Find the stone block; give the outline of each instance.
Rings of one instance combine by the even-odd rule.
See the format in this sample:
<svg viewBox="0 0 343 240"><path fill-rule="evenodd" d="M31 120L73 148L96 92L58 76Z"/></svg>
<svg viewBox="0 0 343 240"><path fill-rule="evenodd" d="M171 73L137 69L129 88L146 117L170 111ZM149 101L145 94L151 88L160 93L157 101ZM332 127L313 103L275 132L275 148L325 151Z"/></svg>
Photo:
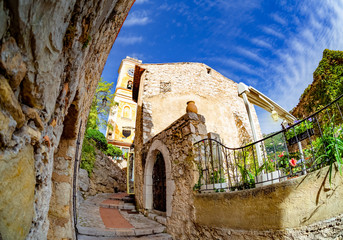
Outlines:
<svg viewBox="0 0 343 240"><path fill-rule="evenodd" d="M34 216L34 197L36 180L35 176L34 161L34 153L32 145L27 145L18 152L7 152L3 154L0 154L0 231L3 239L25 239L31 227L32 220Z"/></svg>
<svg viewBox="0 0 343 240"><path fill-rule="evenodd" d="M6 71L6 73L10 78L10 79L9 83L12 88L12 89L16 89L20 84L26 74L27 70L26 65L24 62L19 49L14 38L13 39L12 37L3 42L3 43L1 47L0 54L0 67Z"/></svg>
<svg viewBox="0 0 343 240"><path fill-rule="evenodd" d="M25 121L25 117L23 113L20 105L12 90L7 81L1 74L0 77L0 105L10 113L13 118L17 123L17 127L20 128L22 127Z"/></svg>
<svg viewBox="0 0 343 240"><path fill-rule="evenodd" d="M38 131L30 127L26 126L24 126L23 129L23 133L29 135L31 139L31 143L35 143L40 141L41 137L41 133Z"/></svg>
<svg viewBox="0 0 343 240"><path fill-rule="evenodd" d="M82 191L88 191L89 187L89 179L87 170L83 169L80 168L79 171L79 186Z"/></svg>
<svg viewBox="0 0 343 240"><path fill-rule="evenodd" d="M192 112L188 112L187 114L189 118L189 119L194 120L199 120L198 114Z"/></svg>
<svg viewBox="0 0 343 240"><path fill-rule="evenodd" d="M136 236L147 235L153 234L153 229L149 228L146 228L142 229L135 229L134 231Z"/></svg>
<svg viewBox="0 0 343 240"><path fill-rule="evenodd" d="M206 125L201 123L202 124L198 124L197 128L198 126L198 133L201 135L206 135L207 133Z"/></svg>
<svg viewBox="0 0 343 240"><path fill-rule="evenodd" d="M32 119L34 122L37 128L42 131L44 127L43 123L37 111L36 110L25 105L22 105L22 110L25 115L28 119Z"/></svg>
<svg viewBox="0 0 343 240"><path fill-rule="evenodd" d="M5 33L7 29L7 24L8 20L7 15L3 8L3 1L1 1L0 4L0 39L2 39L2 38Z"/></svg>
<svg viewBox="0 0 343 240"><path fill-rule="evenodd" d="M15 131L15 128L17 124L10 115L5 112L0 111L0 147L1 145L5 146L8 145L11 140L13 132Z"/></svg>

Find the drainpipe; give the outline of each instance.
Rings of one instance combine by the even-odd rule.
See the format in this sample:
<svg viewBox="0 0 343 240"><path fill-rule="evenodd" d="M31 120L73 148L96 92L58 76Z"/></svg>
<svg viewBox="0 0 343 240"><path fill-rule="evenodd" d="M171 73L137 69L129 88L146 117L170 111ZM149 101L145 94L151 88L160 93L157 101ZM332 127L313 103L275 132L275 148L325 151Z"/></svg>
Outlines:
<svg viewBox="0 0 343 240"><path fill-rule="evenodd" d="M241 95L242 95L244 102L248 115L249 120L252 131L254 142L258 141L258 139L255 124L253 120L250 106L246 92L250 92L249 91L248 87L244 84L239 84L238 87L238 94ZM263 162L262 157L261 147L261 143L257 143L256 146L256 150L258 161L258 165L261 166L262 166Z"/></svg>

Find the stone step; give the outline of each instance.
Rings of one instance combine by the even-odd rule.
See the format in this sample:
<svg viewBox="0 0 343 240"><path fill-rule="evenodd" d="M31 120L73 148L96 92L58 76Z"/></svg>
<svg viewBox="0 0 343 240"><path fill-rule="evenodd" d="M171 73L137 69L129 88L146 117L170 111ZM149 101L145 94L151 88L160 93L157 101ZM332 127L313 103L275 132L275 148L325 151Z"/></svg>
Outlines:
<svg viewBox="0 0 343 240"><path fill-rule="evenodd" d="M167 221L166 217L157 215L158 214L149 213L147 217L150 219L155 221L165 226L166 226Z"/></svg>
<svg viewBox="0 0 343 240"><path fill-rule="evenodd" d="M171 240L173 239L170 234L162 233L161 234L157 234L145 236L133 237L104 237L94 236L78 235L78 240Z"/></svg>
<svg viewBox="0 0 343 240"><path fill-rule="evenodd" d="M164 233L167 229L163 226L161 227L147 228L143 228L139 229L135 228L120 228L114 229L106 228L106 229L91 227L85 227L77 226L78 232L81 236L82 235L97 237L132 237L149 236L151 235Z"/></svg>
<svg viewBox="0 0 343 240"><path fill-rule="evenodd" d="M105 208L111 208L123 210L135 210L135 206L131 203L114 204L108 203L100 203L99 206Z"/></svg>
<svg viewBox="0 0 343 240"><path fill-rule="evenodd" d="M117 200L122 201L126 203L134 203L135 201L135 199L131 197L118 197L112 196L108 198L112 200Z"/></svg>

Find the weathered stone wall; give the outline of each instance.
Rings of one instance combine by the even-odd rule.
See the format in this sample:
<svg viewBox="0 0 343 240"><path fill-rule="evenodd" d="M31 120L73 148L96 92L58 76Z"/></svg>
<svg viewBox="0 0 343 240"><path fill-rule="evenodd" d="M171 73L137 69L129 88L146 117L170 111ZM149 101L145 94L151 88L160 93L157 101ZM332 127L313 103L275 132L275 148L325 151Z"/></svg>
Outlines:
<svg viewBox="0 0 343 240"><path fill-rule="evenodd" d="M139 94L143 92L140 97L142 98L143 124L143 138L145 142L171 124L173 120L178 118L184 113L187 101L194 100L199 112L206 118L207 131L219 134L227 146L234 147L239 147L252 140L252 134L245 106L243 100L238 95L237 84L204 64L200 63L167 63L165 64L142 64L138 66L145 70L141 77L142 86L139 89ZM258 129L258 134L262 137L254 107L252 105L254 119Z"/></svg>
<svg viewBox="0 0 343 240"><path fill-rule="evenodd" d="M145 212L145 206L149 200L147 195L148 193L143 193L144 187L151 185L144 181L144 174L147 166L152 167L156 158L156 150L161 151L166 162L167 194L167 231L173 235L175 239L189 239L186 234L191 232L194 227L193 223L195 214L193 204L193 187L198 179L198 175L196 166L194 160L193 143L206 137L206 132L205 120L203 116L193 113L187 113L151 139L143 145L135 146L135 152L136 156L135 161L135 191L138 208ZM155 154L151 154L153 145L157 147L154 149Z"/></svg>
<svg viewBox="0 0 343 240"><path fill-rule="evenodd" d="M99 193L114 193L114 189L121 192L126 192L126 179L127 181L126 171L121 169L118 164L113 162L110 158L97 149L96 151L97 155L96 156L96 160L90 178L89 178L86 169L86 176L82 175L78 175L83 179L80 179L79 185L84 197L93 196Z"/></svg>
<svg viewBox="0 0 343 240"><path fill-rule="evenodd" d="M91 102L97 83L112 45L134 0L111 0L89 1L83 0L43 1L39 0L17 1L0 1L0 157L0 172L5 174L0 174L0 233L4 239L74 239L72 212L72 191L75 156L79 156L80 152L78 137L82 140L83 133Z"/></svg>
<svg viewBox="0 0 343 240"><path fill-rule="evenodd" d="M258 239L269 238L275 236L279 239L283 238L308 239L336 239L337 236L343 236L343 225L342 220L339 216L343 215L343 205L341 198L343 191L342 185L343 181L343 177L334 169L331 186L328 177L328 167L327 167L310 174L287 181L259 188L237 192L205 194L196 194L194 202L196 217L197 234L192 238L202 238L205 236L211 239L219 238L220 239Z"/></svg>

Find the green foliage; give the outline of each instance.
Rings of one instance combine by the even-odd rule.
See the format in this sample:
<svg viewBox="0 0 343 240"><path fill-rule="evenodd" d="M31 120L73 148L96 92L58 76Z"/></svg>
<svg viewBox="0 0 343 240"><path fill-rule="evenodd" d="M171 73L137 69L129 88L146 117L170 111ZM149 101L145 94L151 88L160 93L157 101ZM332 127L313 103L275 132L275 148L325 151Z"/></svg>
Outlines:
<svg viewBox="0 0 343 240"><path fill-rule="evenodd" d="M287 141L296 135L306 132L308 129L312 129L313 127L313 123L311 119L310 120L306 120L299 124L295 126L293 127L295 128L290 128L285 134Z"/></svg>
<svg viewBox="0 0 343 240"><path fill-rule="evenodd" d="M266 150L268 153L281 152L285 150L285 148L283 135L282 133L274 136L265 140L264 142ZM270 134L262 136L265 138L269 136L270 135L275 134L273 133Z"/></svg>
<svg viewBox="0 0 343 240"><path fill-rule="evenodd" d="M104 152L107 150L107 141L104 135L99 131L95 129L88 129L86 132L86 138L89 139L93 139L96 143L97 148Z"/></svg>
<svg viewBox="0 0 343 240"><path fill-rule="evenodd" d="M343 159L342 161L343 153L343 134L342 125L335 127L333 123L328 123L324 128L323 135L317 138L313 144L316 148L316 162L322 166L329 165L329 180L331 185L332 169L335 163L337 163L339 171L342 175L342 169Z"/></svg>
<svg viewBox="0 0 343 240"><path fill-rule="evenodd" d="M113 83L109 83L105 81L101 78L99 82L94 96L92 102L90 111L87 122L87 129L90 128L94 129L105 128L105 130L108 124L107 121L110 108L116 104L114 101L114 94L111 94L111 93L113 87ZM106 103L102 100L107 99Z"/></svg>
<svg viewBox="0 0 343 240"><path fill-rule="evenodd" d="M243 166L239 164L237 165L241 175L243 182L243 186L245 189L254 188L255 188L255 178L253 173Z"/></svg>
<svg viewBox="0 0 343 240"><path fill-rule="evenodd" d="M323 53L323 57L314 73L313 74L314 78L314 82L305 90L300 99L300 102L302 102L303 106L302 112L303 116L296 116L299 117L307 116L320 109L324 106L328 104L342 94L343 90L343 51L334 51L325 49Z"/></svg>
<svg viewBox="0 0 343 240"><path fill-rule="evenodd" d="M91 176L92 171L94 167L94 164L96 159L96 155L94 145L93 145L94 143L92 139L84 138L83 144L82 147L81 161L80 166L83 169L87 170L89 176Z"/></svg>
<svg viewBox="0 0 343 240"><path fill-rule="evenodd" d="M220 183L224 183L225 181L225 179L223 177L222 169L214 169L212 173L211 174L210 179L210 183L213 184Z"/></svg>
<svg viewBox="0 0 343 240"><path fill-rule="evenodd" d="M122 152L120 148L113 146L115 145L109 144L108 143L107 148L106 154L109 156L114 157L118 157L122 155Z"/></svg>

